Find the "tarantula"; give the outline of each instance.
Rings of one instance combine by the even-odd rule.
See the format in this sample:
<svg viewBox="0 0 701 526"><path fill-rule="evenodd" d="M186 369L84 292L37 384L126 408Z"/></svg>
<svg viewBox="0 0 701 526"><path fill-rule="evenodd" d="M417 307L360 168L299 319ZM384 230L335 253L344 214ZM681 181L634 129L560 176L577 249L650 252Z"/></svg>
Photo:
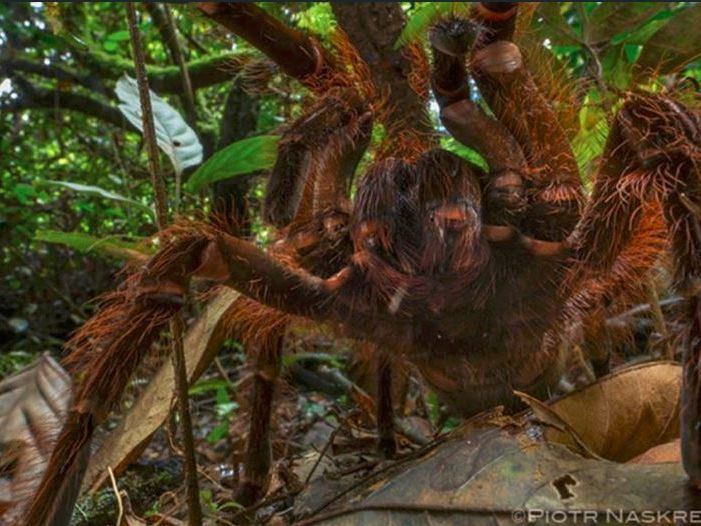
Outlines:
<svg viewBox="0 0 701 526"><path fill-rule="evenodd" d="M309 76L324 97L286 131L269 185L265 214L270 222L285 228L283 240L267 253L210 225L184 225L171 230L172 241L139 272L110 311L85 329L80 344L94 347L97 333L104 348L99 366L116 372L116 348L128 353L121 361L136 361L173 312L191 276L215 279L272 310L332 325L341 334L376 344L383 352L400 355L417 367L426 381L453 411L466 416L497 405L516 409L515 389L545 398L561 378L563 359L557 336L567 323L625 293L653 265L671 237L677 287L689 295L682 418L684 463L693 484L700 485L698 406L699 305L698 296L701 249L699 167L701 121L696 113L667 96L630 93L616 114L589 200L585 199L574 155L554 110L539 91L512 36L517 6L511 3L488 3L477 6L473 20L452 19L438 23L430 34L433 56L431 81L443 124L456 140L478 152L490 166L487 171L445 150L427 147L418 135L393 149L383 149L358 183L353 202L349 204L349 182L368 144L373 116L381 118L366 97L367 91L334 75L317 46L307 53L318 61ZM34 504L56 495L55 483L77 459L96 422L119 394L129 374L121 369L108 378L89 378L79 387L71 414ZM468 82L474 80L493 117L472 100ZM29 520L39 525L47 510L35 505ZM255 40L247 26L230 24L241 36ZM121 331L93 330L108 320ZM203 10L212 16L225 6L204 5Z"/></svg>

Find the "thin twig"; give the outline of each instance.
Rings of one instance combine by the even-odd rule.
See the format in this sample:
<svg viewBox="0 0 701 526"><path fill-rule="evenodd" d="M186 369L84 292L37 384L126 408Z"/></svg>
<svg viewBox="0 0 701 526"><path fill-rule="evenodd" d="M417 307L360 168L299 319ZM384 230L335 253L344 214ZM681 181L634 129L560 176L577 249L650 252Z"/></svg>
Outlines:
<svg viewBox="0 0 701 526"><path fill-rule="evenodd" d="M312 468L309 472L303 484L304 486L308 485L312 477L320 463L330 447L333 443L335 438L340 431L347 423L353 413L350 413L340 422L338 427L330 434L329 438L324 446L321 451Z"/></svg>
<svg viewBox="0 0 701 526"><path fill-rule="evenodd" d="M675 350L670 341L669 334L665 321L664 315L661 308L659 296L654 281L651 277L648 277L647 287L650 310L655 328L662 337L665 342L665 353L669 359L674 359L674 354Z"/></svg>
<svg viewBox="0 0 701 526"><path fill-rule="evenodd" d="M181 78L183 86L183 99L185 107L186 115L190 125L195 126L197 117L194 97L194 93L186 61L183 55L181 45L177 38L177 32L170 7L168 3L163 3L165 18L171 32L175 39L172 48L172 54L181 72Z"/></svg>
<svg viewBox="0 0 701 526"><path fill-rule="evenodd" d="M167 210L167 194L165 184L160 173L159 160L154 123L143 51L134 5L130 1L127 5L127 15L132 48L142 113L143 133L147 155L149 171L152 180L155 196L157 226L160 231L168 225Z"/></svg>
<svg viewBox="0 0 701 526"><path fill-rule="evenodd" d="M236 385L231 379L223 366L219 357L214 357L214 363L220 374L223 378L228 387L234 390L236 389Z"/></svg>
<svg viewBox="0 0 701 526"><path fill-rule="evenodd" d="M188 509L188 522L190 526L202 526L202 512L199 497L199 488L197 476L197 468L189 405L187 373L183 348L183 340L184 324L180 315L176 314L170 324L172 339L174 372L183 439ZM157 224L160 231L167 227L167 199L165 185L159 171L158 151L144 58L134 4L130 2L127 6L127 17L142 111L144 139L148 156L148 164L154 188Z"/></svg>
<svg viewBox="0 0 701 526"><path fill-rule="evenodd" d="M195 129L197 124L197 115L192 85L185 59L183 55L172 14L168 3L163 3L166 24L168 24L169 32L174 40L171 44L171 48L172 54L180 70L183 89L183 94L181 98L183 102L188 123ZM175 179L176 192L174 204L175 214L179 214L181 199L182 177L182 173L176 170Z"/></svg>
<svg viewBox="0 0 701 526"><path fill-rule="evenodd" d="M118 509L118 513L117 517L116 526L120 526L121 524L124 513L124 509L123 504L119 490L116 481L112 468L109 465L107 468L111 483L112 487L117 503Z"/></svg>
<svg viewBox="0 0 701 526"><path fill-rule="evenodd" d="M246 508L236 511L231 517L231 519L234 523L240 516L248 515L260 509L281 501L285 500L291 497L295 497L301 492L301 488L292 490L267 497L261 500L255 504Z"/></svg>

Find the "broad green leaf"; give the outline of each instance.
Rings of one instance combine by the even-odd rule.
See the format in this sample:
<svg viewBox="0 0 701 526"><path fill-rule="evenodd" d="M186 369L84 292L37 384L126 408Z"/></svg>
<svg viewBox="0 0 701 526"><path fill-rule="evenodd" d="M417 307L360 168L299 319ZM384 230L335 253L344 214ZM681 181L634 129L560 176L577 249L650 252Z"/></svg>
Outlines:
<svg viewBox="0 0 701 526"><path fill-rule="evenodd" d="M107 36L107 40L118 42L124 41L128 41L130 37L128 31L126 30L121 30L112 33Z"/></svg>
<svg viewBox="0 0 701 526"><path fill-rule="evenodd" d="M122 30L111 33L107 36L103 43L103 48L109 52L113 52L120 48L120 43L125 42L129 40L129 32L126 30Z"/></svg>
<svg viewBox="0 0 701 526"><path fill-rule="evenodd" d="M642 46L635 44L624 44L623 48L627 59L630 64L634 64L641 52Z"/></svg>
<svg viewBox="0 0 701 526"><path fill-rule="evenodd" d="M96 251L120 259L143 259L150 254L141 244L133 242L128 242L117 239L113 237L100 238L79 232L67 232L48 230L38 230L34 236L34 240L55 244L59 244L67 246L81 252L87 252Z"/></svg>
<svg viewBox="0 0 701 526"><path fill-rule="evenodd" d="M695 4L678 12L645 43L636 64L636 74L640 80L654 73L665 74L681 69L685 65L701 56L701 9L701 5Z"/></svg>
<svg viewBox="0 0 701 526"><path fill-rule="evenodd" d="M177 111L154 92L150 90L150 97L158 146L167 154L173 165L177 175L181 175L184 169L201 163L203 154L203 148L197 136ZM115 91L120 101L119 108L126 118L138 129L143 132L142 114L137 82L126 74L117 82Z"/></svg>
<svg viewBox="0 0 701 526"><path fill-rule="evenodd" d="M212 182L238 175L271 168L274 164L277 156L277 144L280 136L270 135L263 135L237 141L217 152L192 174L185 185L185 190L193 193L198 191L204 186Z"/></svg>
<svg viewBox="0 0 701 526"><path fill-rule="evenodd" d="M441 147L486 170L490 170L483 157L474 150L460 143L450 136L441 137Z"/></svg>
<svg viewBox="0 0 701 526"><path fill-rule="evenodd" d="M153 213L152 208L138 201L126 197L114 192L112 192L97 186L74 183L63 181L54 181L50 180L45 182L45 184L60 186L85 194L95 195L116 201L127 203L138 207L152 215Z"/></svg>
<svg viewBox="0 0 701 526"><path fill-rule="evenodd" d="M13 187L12 191L15 196L21 204L27 204L30 202L30 198L35 197L36 193L35 189L30 185L23 183L19 183Z"/></svg>
<svg viewBox="0 0 701 526"><path fill-rule="evenodd" d="M632 30L645 22L667 6L666 2L604 2L594 8L587 22L584 32L586 41L592 44L609 41L614 36L624 32Z"/></svg>
<svg viewBox="0 0 701 526"><path fill-rule="evenodd" d="M107 41L103 42L103 46L104 50L109 52L111 53L116 51L120 48L117 42L109 40L105 40Z"/></svg>
<svg viewBox="0 0 701 526"><path fill-rule="evenodd" d="M442 17L459 14L467 14L468 2L427 2L425 6L420 7L408 20L397 40L394 46L397 49L425 36L430 26Z"/></svg>
<svg viewBox="0 0 701 526"><path fill-rule="evenodd" d="M611 40L612 45L624 42L631 44L643 45L650 37L667 23L668 19L674 16L674 12L668 9L659 12L644 23L630 30L614 36Z"/></svg>

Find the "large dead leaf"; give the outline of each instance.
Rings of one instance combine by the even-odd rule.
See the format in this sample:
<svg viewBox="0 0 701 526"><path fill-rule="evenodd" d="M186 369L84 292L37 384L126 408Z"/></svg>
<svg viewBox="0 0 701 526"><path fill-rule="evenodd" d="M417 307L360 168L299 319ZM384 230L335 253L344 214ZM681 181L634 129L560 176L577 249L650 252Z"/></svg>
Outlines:
<svg viewBox="0 0 701 526"><path fill-rule="evenodd" d="M39 481L54 447L55 439L64 419L71 397L71 383L69 375L46 353L31 366L17 374L0 382L0 516L16 503L31 495Z"/></svg>
<svg viewBox="0 0 701 526"><path fill-rule="evenodd" d="M166 420L171 410L174 392L174 377L172 364L168 359L151 380L141 396L127 414L106 438L91 459L83 483L83 491L95 489L103 484L108 477L107 470L109 465L116 474L139 456L153 434ZM238 297L238 293L230 289L222 289L207 305L188 331L184 340L184 348L189 382L193 381L201 375L219 350L226 336L226 332L223 321Z"/></svg>
<svg viewBox="0 0 701 526"><path fill-rule="evenodd" d="M680 367L666 362L637 366L614 374L593 385L557 401L550 409L537 416L530 412L512 418L483 415L468 422L443 443L426 454L417 462L401 463L335 498L320 500L313 484L297 501L297 514L308 517L312 511L318 514L302 524L347 525L390 524L511 524L539 518L539 513L573 510L599 512L598 520L617 518L606 513L610 510L628 513L643 510L692 510L701 506L700 495L687 487L686 476L678 462L653 465L623 464L584 456L560 443L549 440L549 432L562 427L555 415L570 419L572 427L596 445L599 433L619 442L625 434L612 422L630 423L652 441L647 447L654 446L674 428L675 417L660 411L678 412L677 394L667 393L667 388L678 392ZM622 405L619 410L606 396L625 397L629 395L663 399L627 405L627 401L618 398ZM618 454L625 449L625 457L643 444L639 441L629 450L616 445L611 451ZM576 518L572 513L564 523L574 523ZM636 416L624 415L632 406ZM591 425L578 427L591 417Z"/></svg>
<svg viewBox="0 0 701 526"><path fill-rule="evenodd" d="M665 443L679 436L679 422L681 375L681 366L674 362L652 362L629 367L613 373L595 383L543 406L543 404L532 404L531 408L537 416L551 423L550 416L556 415L579 437L586 447L600 457L619 462L625 462L660 444ZM567 431L561 431L553 424L546 432L548 440L570 444ZM549 416L547 410L553 412Z"/></svg>

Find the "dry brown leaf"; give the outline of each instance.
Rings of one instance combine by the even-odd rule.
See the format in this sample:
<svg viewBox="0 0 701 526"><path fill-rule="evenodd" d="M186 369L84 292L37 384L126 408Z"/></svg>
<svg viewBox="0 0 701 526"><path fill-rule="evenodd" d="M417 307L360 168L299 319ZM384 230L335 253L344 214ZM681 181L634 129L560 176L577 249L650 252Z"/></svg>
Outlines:
<svg viewBox="0 0 701 526"><path fill-rule="evenodd" d="M317 513L300 524L348 525L387 524L465 524L476 525L513 524L515 519L525 523L528 518L538 519L538 512L567 510L597 512L603 522L607 510L647 511L692 510L701 506L701 496L688 488L686 476L679 462L650 465L617 463L583 456L560 443L548 441L547 434L559 420L548 410L545 424L531 413L511 418L482 417L470 420L444 443L428 452L418 461L398 463L395 468L380 473L357 488L341 488L335 497L312 492L312 485L298 498L296 509L299 518ZM599 451L627 455L636 449L653 445L675 428L678 410L679 365L660 362L631 367L604 378L598 383L556 401L551 407L592 444L600 444ZM629 431L619 428L619 421L634 426ZM566 523L574 523L575 516L571 515ZM530 517L525 510L536 510ZM652 442L643 445L643 437Z"/></svg>
<svg viewBox="0 0 701 526"><path fill-rule="evenodd" d="M417 463L409 464L343 499L342 504L323 509L323 514L306 524L340 525L395 524L409 525L420 524L512 524L513 513L518 510L587 510L604 512L608 509L645 510L692 509L699 504L689 497L685 474L679 464L640 465L620 464L581 457L562 445L549 443L543 439L540 427L524 425L517 430L491 427L473 431L468 435L446 442ZM316 502L316 509L322 508L325 502Z"/></svg>
<svg viewBox="0 0 701 526"><path fill-rule="evenodd" d="M54 447L56 435L59 431L71 399L71 381L69 376L57 362L46 353L30 367L0 382L0 476L0 514L10 510L14 503L21 501L33 493L35 486L39 481Z"/></svg>
<svg viewBox="0 0 701 526"><path fill-rule="evenodd" d="M530 410L537 418L539 422L546 425L546 435L550 441L562 444L586 457L602 459L602 457L590 449L587 443L579 436L574 428L565 420L546 402L541 401L523 392L515 391L513 392L525 403L529 406Z"/></svg>
<svg viewBox="0 0 701 526"><path fill-rule="evenodd" d="M625 462L643 453L652 447L669 441L679 436L679 419L681 376L682 367L677 362L650 362L622 369L604 377L595 383L567 395L548 404L549 408L571 427L586 446L598 456L618 462ZM550 441L569 443L559 430L552 428L545 433ZM538 407L532 407L536 415L540 416Z"/></svg>
<svg viewBox="0 0 701 526"><path fill-rule="evenodd" d="M653 447L641 455L629 461L629 463L648 464L653 464L671 462L681 463L681 443L680 439L676 439L669 442Z"/></svg>
<svg viewBox="0 0 701 526"><path fill-rule="evenodd" d="M166 361L152 378L144 392L127 414L106 438L91 459L83 483L83 491L94 490L101 486L107 479L107 467L111 466L114 472L118 473L139 456L153 434L166 420L170 413L174 392L174 380L172 362ZM185 356L189 382L193 381L201 375L219 350L226 336L226 330L223 322L239 295L231 289L222 289L206 306L187 332L184 341Z"/></svg>

